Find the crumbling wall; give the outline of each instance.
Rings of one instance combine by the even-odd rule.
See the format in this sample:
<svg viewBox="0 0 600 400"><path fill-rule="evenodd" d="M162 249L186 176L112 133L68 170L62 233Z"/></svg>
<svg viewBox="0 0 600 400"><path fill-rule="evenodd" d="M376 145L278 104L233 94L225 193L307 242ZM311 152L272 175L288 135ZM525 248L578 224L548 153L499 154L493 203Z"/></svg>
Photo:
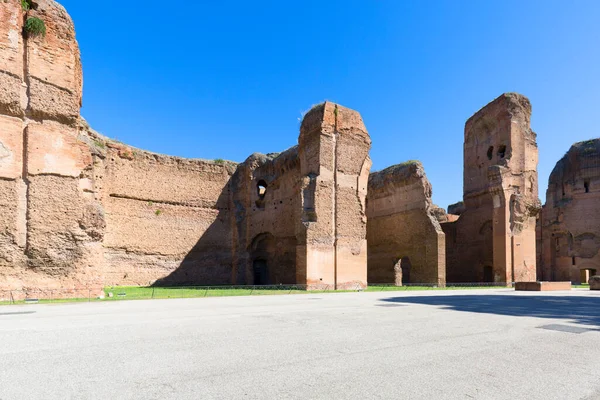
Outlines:
<svg viewBox="0 0 600 400"><path fill-rule="evenodd" d="M107 142L103 164L101 193L106 215L105 257L107 261L105 280L107 284L124 284L141 285L154 283L157 279L162 284L225 284L231 281L232 246L229 219L229 180L236 166L232 163L178 158L150 153L119 144Z"/></svg>
<svg viewBox="0 0 600 400"><path fill-rule="evenodd" d="M234 233L234 281L238 284L296 284L296 251L297 241L295 233L295 223L300 214L300 175L298 153L298 146L279 154L254 154L238 167L232 179L232 185L235 189L232 193L233 208L235 212L231 217L231 227Z"/></svg>
<svg viewBox="0 0 600 400"><path fill-rule="evenodd" d="M434 205L431 200L432 190L421 163L415 161L393 166L381 171L373 173L369 176L367 203L368 279L370 283L394 283L399 284L418 283L444 285L446 280L445 237L438 219L447 220L447 216Z"/></svg>
<svg viewBox="0 0 600 400"><path fill-rule="evenodd" d="M550 175L546 201L542 211L538 230L541 268L541 280L569 281L576 283L585 283L590 276L600 271L600 138L574 144L557 164Z"/></svg>
<svg viewBox="0 0 600 400"><path fill-rule="evenodd" d="M0 2L0 235L0 286L4 288L101 287L107 284L146 284L161 280L168 284L195 283L222 284L231 282L232 260L229 208L229 181L236 164L182 159L148 153L109 140L93 131L79 116L82 93L82 72L79 52L72 21L62 6L51 0L32 2L33 8L26 12L19 1ZM24 20L31 17L41 18L46 26L46 36L26 36L23 31Z"/></svg>
<svg viewBox="0 0 600 400"><path fill-rule="evenodd" d="M359 113L328 102L311 109L302 123L299 145L278 155L254 155L239 166L233 163L183 159L155 154L112 141L92 130L79 115L82 96L82 70L73 24L63 7L52 0L38 0L28 12L16 1L0 1L0 288L45 287L92 287L99 290L104 285L147 285L283 283L302 283L312 287L352 288L365 286L367 253L365 201L370 164L370 139ZM25 19L37 16L45 22L47 35L27 37L22 34Z"/></svg>
<svg viewBox="0 0 600 400"><path fill-rule="evenodd" d="M531 106L528 99L519 94L509 93L499 97L479 111L467 121L465 128L464 157L464 208L457 206L453 211L459 210L460 218L455 222L441 225L446 233L447 253L447 277L449 282L461 282L484 281L495 282L532 281L536 279L536 257L535 220L540 208L538 196L537 170L538 154L535 134L530 127Z"/></svg>
<svg viewBox="0 0 600 400"><path fill-rule="evenodd" d="M83 191L87 174L93 161L88 145L80 139L78 123L82 89L82 74L78 48L72 21L62 6L50 0L36 1L32 9L26 12L18 1L0 2L0 171L2 183L1 205L3 228L1 232L0 280L8 287L34 286L102 285L102 260L98 257L103 226L100 205ZM45 36L31 36L23 32L24 21L32 16L45 21L47 32Z"/></svg>

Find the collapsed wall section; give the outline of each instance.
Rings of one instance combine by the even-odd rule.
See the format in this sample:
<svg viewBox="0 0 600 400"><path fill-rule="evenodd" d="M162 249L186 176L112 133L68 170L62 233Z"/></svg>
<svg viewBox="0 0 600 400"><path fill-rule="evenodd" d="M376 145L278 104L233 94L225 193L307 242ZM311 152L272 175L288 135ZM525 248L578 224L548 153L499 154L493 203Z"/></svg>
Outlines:
<svg viewBox="0 0 600 400"><path fill-rule="evenodd" d="M542 210L538 231L540 255L540 279L546 280L567 281L574 283L587 283L590 276L600 272L600 138L574 144L560 161L556 165L550 176L545 205Z"/></svg>
<svg viewBox="0 0 600 400"><path fill-rule="evenodd" d="M445 236L438 221L439 210L431 202L432 189L420 162L415 161L396 165L370 175L368 185L367 208L368 276L369 283L394 283L398 285L413 283L444 285L446 279Z"/></svg>

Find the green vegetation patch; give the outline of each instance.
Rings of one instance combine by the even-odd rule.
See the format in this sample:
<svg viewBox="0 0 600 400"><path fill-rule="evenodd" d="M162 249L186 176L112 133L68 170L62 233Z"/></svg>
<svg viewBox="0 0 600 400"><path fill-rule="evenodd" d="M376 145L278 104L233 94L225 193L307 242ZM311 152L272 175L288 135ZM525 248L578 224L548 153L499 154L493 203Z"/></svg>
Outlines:
<svg viewBox="0 0 600 400"><path fill-rule="evenodd" d="M26 21L24 28L25 32L28 37L33 37L40 36L45 37L46 33L46 27L44 21L36 17L29 17Z"/></svg>
<svg viewBox="0 0 600 400"><path fill-rule="evenodd" d="M315 290L307 291L302 286L294 285L281 285L277 286L242 286L186 287L152 287L122 286L108 287L104 288L104 299L91 296L87 297L60 299L39 299L38 304L91 302L130 300L173 299L216 297L255 296L297 294L313 294L356 292L356 290ZM409 286L396 286L389 284L375 285L369 286L365 291L368 292L442 290L487 289L506 289L506 286L481 286L477 285L469 286L446 287L407 285ZM0 301L0 305L19 304L25 304L25 300ZM573 287L590 287L586 285L575 286Z"/></svg>

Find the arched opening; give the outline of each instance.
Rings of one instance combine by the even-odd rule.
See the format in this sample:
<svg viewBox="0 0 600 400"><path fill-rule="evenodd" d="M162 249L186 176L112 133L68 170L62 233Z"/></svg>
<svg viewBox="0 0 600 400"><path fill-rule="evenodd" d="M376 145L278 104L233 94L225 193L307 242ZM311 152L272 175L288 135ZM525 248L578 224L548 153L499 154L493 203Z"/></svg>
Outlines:
<svg viewBox="0 0 600 400"><path fill-rule="evenodd" d="M266 232L258 235L253 239L248 250L249 252L249 258L252 264L248 266L251 270L248 279L255 285L269 285L274 283L273 275L274 271L273 270L276 266L275 258L276 246L275 237L270 233Z"/></svg>
<svg viewBox="0 0 600 400"><path fill-rule="evenodd" d="M257 184L257 193L259 197L260 200L264 199L266 194L267 188L267 183L263 180L259 180Z"/></svg>
<svg viewBox="0 0 600 400"><path fill-rule="evenodd" d="M494 278L493 267L488 265L485 265L483 271L483 281L487 283L492 283L494 282Z"/></svg>
<svg viewBox="0 0 600 400"><path fill-rule="evenodd" d="M492 160L494 148L493 146L490 146L487 152L487 158L490 160Z"/></svg>
<svg viewBox="0 0 600 400"><path fill-rule="evenodd" d="M401 260L402 282L403 285L411 283L410 274L412 266L411 262L409 257L403 257Z"/></svg>
<svg viewBox="0 0 600 400"><path fill-rule="evenodd" d="M267 261L261 258L258 258L253 261L253 281L254 285L265 285L269 284L269 277Z"/></svg>
<svg viewBox="0 0 600 400"><path fill-rule="evenodd" d="M266 181L262 180L257 181L257 187L256 187L258 199L256 201L256 206L259 208L263 209L265 206L265 199L267 191L267 185Z"/></svg>

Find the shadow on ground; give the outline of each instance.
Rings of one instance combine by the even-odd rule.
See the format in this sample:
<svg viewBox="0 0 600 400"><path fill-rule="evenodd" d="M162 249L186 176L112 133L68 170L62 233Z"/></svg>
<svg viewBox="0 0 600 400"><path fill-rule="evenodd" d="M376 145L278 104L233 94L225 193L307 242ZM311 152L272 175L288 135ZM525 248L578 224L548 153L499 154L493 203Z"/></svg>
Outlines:
<svg viewBox="0 0 600 400"><path fill-rule="evenodd" d="M493 314L509 316L516 316L571 320L577 323L600 327L600 297L566 296L515 296L478 294L474 295L442 295L434 296L396 297L381 300L385 302L439 306L452 310L467 312Z"/></svg>

